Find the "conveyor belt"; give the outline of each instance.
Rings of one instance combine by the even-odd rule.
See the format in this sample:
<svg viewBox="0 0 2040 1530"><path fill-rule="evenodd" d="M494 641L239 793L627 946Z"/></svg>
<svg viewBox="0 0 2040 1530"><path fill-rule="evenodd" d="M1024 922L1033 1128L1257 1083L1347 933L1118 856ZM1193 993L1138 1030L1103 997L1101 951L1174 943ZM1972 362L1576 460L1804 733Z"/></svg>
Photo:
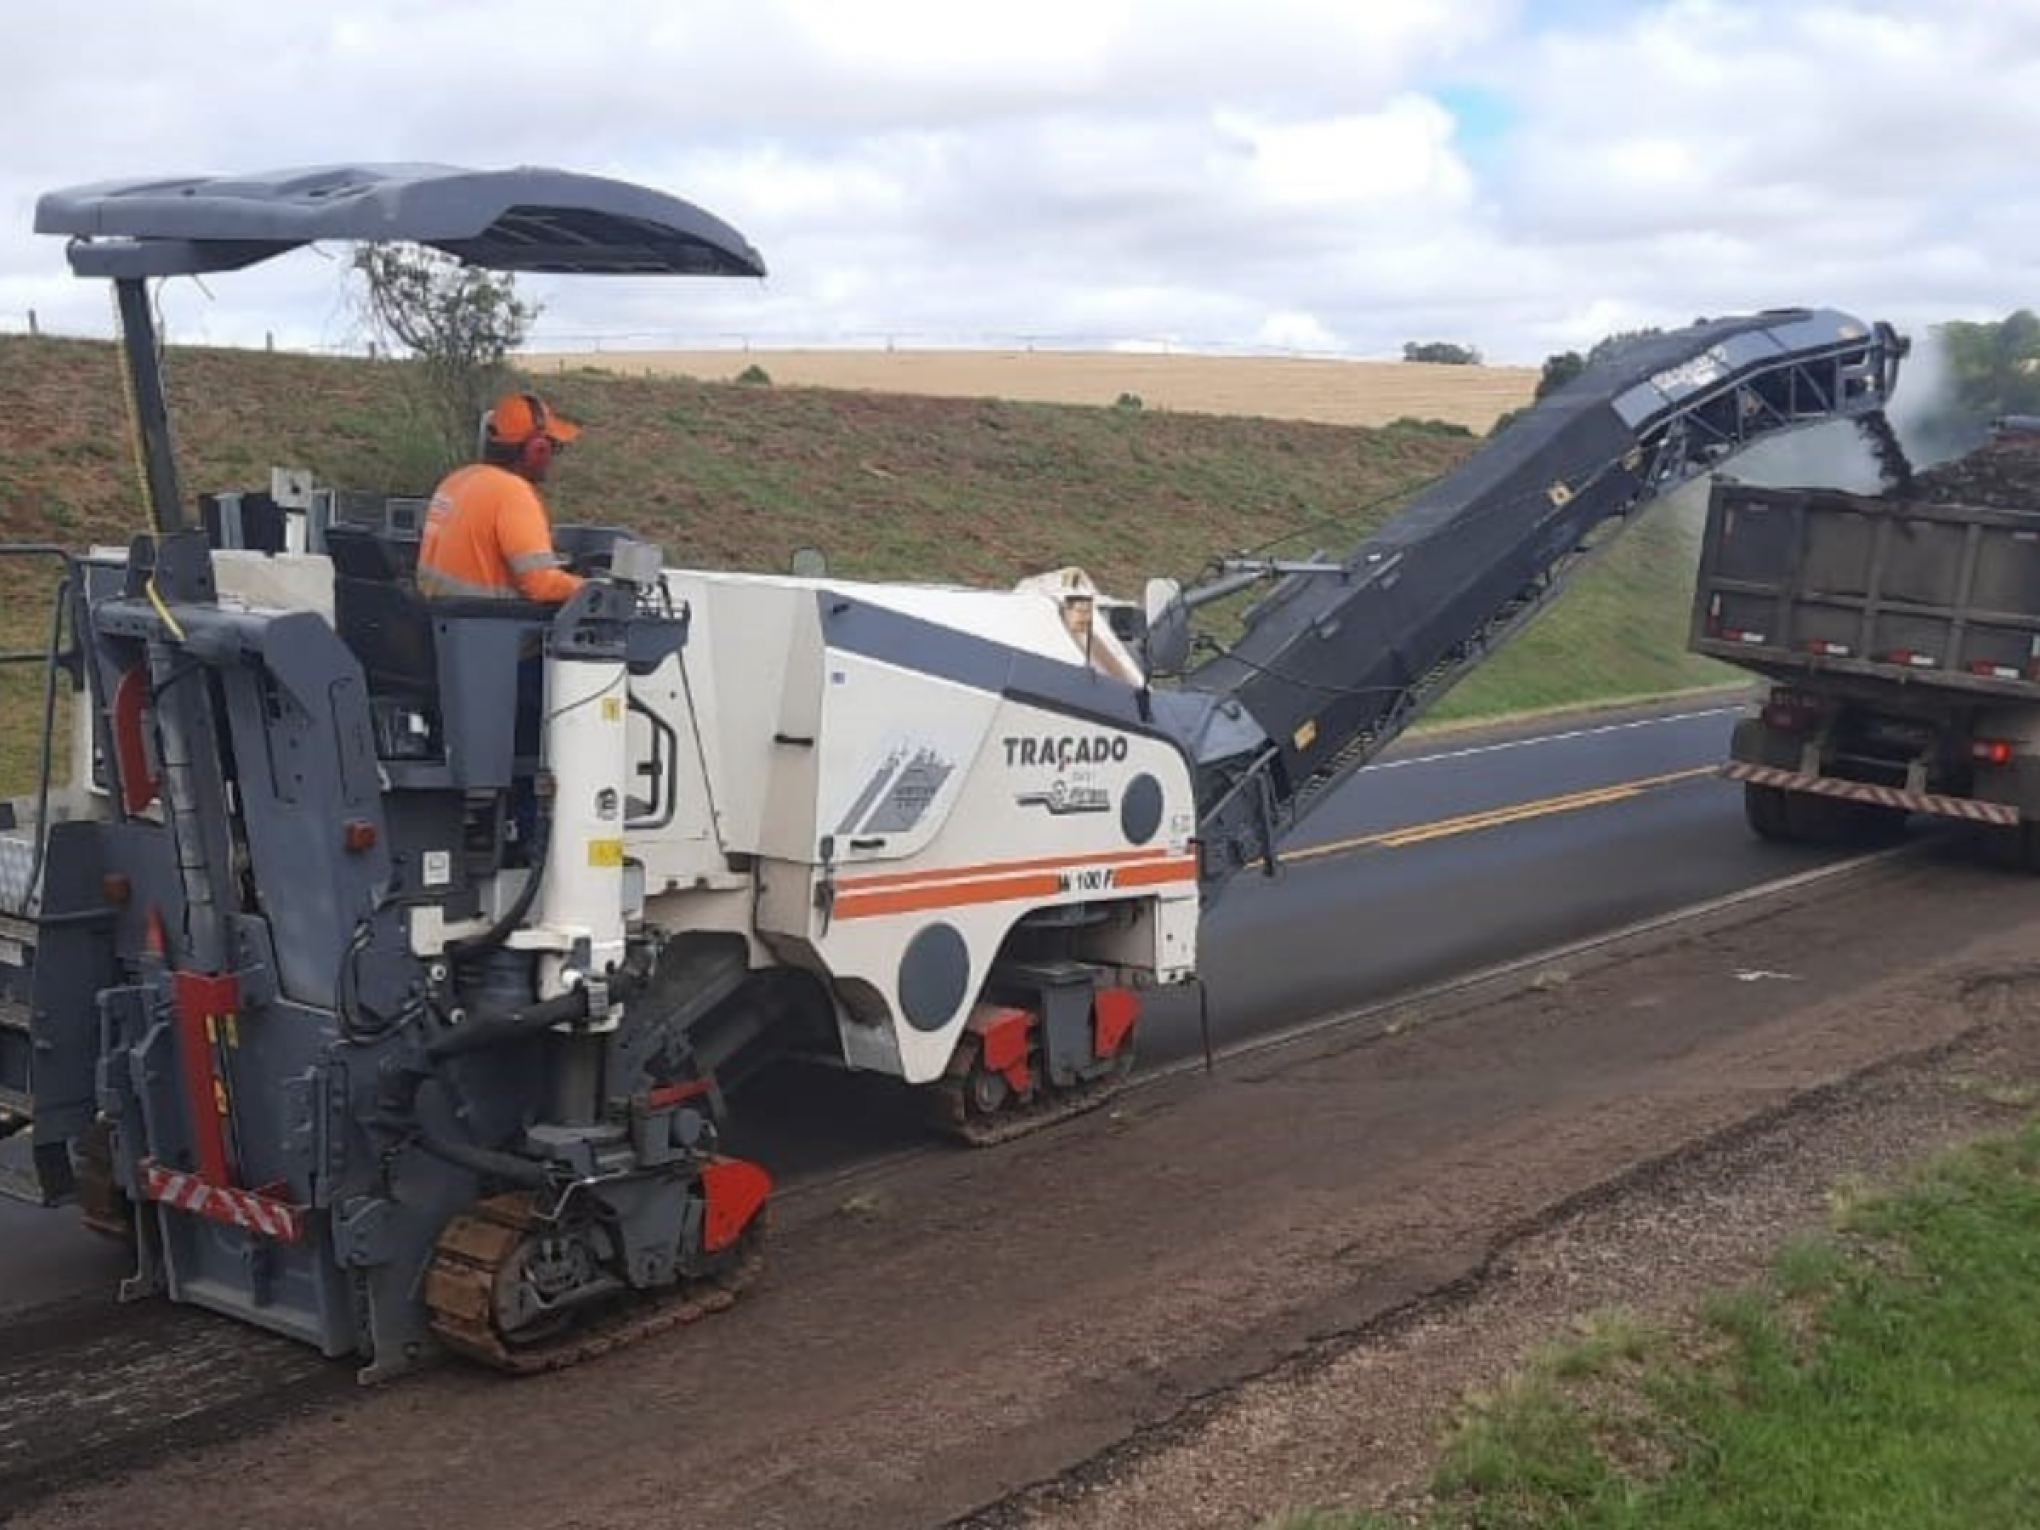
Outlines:
<svg viewBox="0 0 2040 1530"><path fill-rule="evenodd" d="M1228 652L1187 675L1184 689L1220 708L1235 698L1262 736L1259 746L1199 745L1202 869L1208 892L1245 864L1270 865L1281 841L1335 785L1376 755L1458 679L1534 615L1647 503L1771 434L1835 419L1859 420L1885 454L1892 442L1882 416L1906 344L1889 328L1830 310L1794 310L1708 322L1634 342L1554 392L1342 561L1339 573L1293 573L1250 613L1246 633ZM1188 738L1219 738L1202 717Z"/></svg>

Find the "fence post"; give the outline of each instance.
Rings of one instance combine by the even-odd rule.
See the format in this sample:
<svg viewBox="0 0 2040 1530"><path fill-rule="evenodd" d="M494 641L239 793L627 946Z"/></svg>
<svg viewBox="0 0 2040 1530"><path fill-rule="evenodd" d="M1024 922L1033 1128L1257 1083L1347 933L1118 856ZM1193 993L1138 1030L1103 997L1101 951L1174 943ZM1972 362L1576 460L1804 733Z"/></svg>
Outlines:
<svg viewBox="0 0 2040 1530"><path fill-rule="evenodd" d="M28 324L30 337L38 337L40 332L37 312L31 308L28 312Z"/></svg>

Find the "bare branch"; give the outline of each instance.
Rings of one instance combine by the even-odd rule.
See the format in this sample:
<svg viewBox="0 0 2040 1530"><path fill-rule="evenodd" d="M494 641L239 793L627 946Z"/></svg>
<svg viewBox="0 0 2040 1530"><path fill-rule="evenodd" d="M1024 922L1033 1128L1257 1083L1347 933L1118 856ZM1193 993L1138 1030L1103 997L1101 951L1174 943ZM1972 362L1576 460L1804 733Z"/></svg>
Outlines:
<svg viewBox="0 0 2040 1530"><path fill-rule="evenodd" d="M477 421L503 383L505 357L524 341L540 310L517 295L513 276L466 265L441 252L416 244L371 243L357 246L350 267L361 283L360 307L371 332L391 350L408 358L444 443L448 465L471 452Z"/></svg>

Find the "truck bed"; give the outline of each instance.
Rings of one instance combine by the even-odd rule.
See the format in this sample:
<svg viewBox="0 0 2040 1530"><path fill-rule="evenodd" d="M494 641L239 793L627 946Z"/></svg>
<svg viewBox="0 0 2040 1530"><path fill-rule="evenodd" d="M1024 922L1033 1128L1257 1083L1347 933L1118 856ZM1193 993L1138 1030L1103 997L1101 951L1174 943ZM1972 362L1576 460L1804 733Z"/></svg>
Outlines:
<svg viewBox="0 0 2040 1530"><path fill-rule="evenodd" d="M1769 490L1720 480L1710 494L1692 621L1690 649L1787 683L1815 676L1846 689L1887 691L1898 686L2025 702L2040 701L2040 511L1922 503L1810 489Z"/></svg>

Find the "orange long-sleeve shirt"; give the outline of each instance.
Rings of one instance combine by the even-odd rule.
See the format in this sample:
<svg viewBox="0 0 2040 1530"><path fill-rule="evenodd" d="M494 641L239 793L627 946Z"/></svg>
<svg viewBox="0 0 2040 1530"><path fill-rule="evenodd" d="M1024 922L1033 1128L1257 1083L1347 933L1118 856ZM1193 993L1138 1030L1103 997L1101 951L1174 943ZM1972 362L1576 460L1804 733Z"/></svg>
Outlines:
<svg viewBox="0 0 2040 1530"><path fill-rule="evenodd" d="M518 474L490 464L473 464L456 470L441 483L431 501L418 557L417 584L427 597L518 598L551 603L564 602L581 587L582 578L567 571L553 544L549 516L535 486Z"/></svg>

